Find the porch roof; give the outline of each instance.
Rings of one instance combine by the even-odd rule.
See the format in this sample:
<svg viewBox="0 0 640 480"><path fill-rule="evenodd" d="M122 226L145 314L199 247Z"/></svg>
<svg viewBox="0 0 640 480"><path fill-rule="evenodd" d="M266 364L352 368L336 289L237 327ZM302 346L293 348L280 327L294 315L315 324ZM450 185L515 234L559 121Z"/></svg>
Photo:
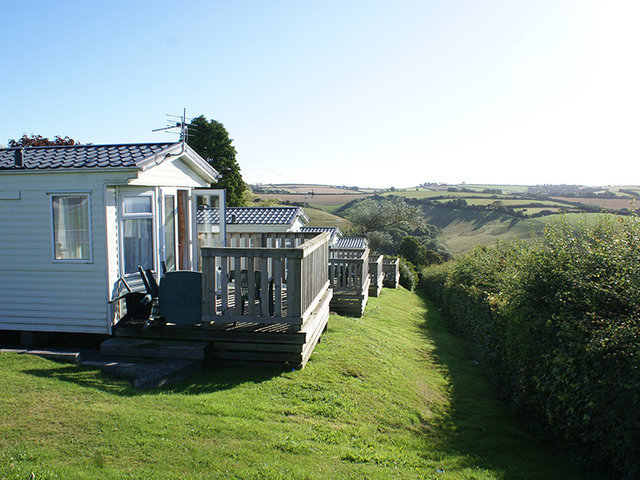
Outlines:
<svg viewBox="0 0 640 480"><path fill-rule="evenodd" d="M258 224L281 225L293 224L297 217L301 216L306 220L308 220L302 208L298 207L231 207L226 209L226 221L227 225L247 224ZM219 212L218 208L200 206L197 211L197 222L200 224L219 224Z"/></svg>
<svg viewBox="0 0 640 480"><path fill-rule="evenodd" d="M368 243L366 238L360 237L340 237L337 241L334 247L336 249L360 250L364 250L368 248Z"/></svg>

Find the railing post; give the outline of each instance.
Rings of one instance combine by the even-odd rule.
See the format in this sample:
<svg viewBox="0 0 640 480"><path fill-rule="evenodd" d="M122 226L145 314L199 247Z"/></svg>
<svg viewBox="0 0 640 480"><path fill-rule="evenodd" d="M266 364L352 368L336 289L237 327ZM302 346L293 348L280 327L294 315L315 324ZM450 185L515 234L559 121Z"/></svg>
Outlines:
<svg viewBox="0 0 640 480"><path fill-rule="evenodd" d="M301 279L301 265L302 259L295 259L289 259L288 263L289 267L287 273L288 277L287 282L287 294L288 298L287 307L287 316L292 317L301 317L301 309L302 287L300 279Z"/></svg>

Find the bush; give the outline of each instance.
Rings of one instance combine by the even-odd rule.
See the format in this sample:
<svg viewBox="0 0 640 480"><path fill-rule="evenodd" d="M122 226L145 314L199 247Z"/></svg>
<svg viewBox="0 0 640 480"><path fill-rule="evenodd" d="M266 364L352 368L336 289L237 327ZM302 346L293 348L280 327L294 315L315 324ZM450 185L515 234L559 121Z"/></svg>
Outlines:
<svg viewBox="0 0 640 480"><path fill-rule="evenodd" d="M547 228L543 241L529 247L516 243L489 248L480 247L452 263L424 269L420 285L442 305L454 324L470 341L474 354L492 372L496 382L526 417L544 433L583 452L588 459L600 466L614 465L616 471L634 479L640 473L640 305L640 225L636 218L617 225L602 221L593 227L560 224Z"/></svg>
<svg viewBox="0 0 640 480"><path fill-rule="evenodd" d="M400 278L399 280L399 284L408 290L413 291L418 283L418 277L416 272L413 266L403 258L400 258L399 267Z"/></svg>

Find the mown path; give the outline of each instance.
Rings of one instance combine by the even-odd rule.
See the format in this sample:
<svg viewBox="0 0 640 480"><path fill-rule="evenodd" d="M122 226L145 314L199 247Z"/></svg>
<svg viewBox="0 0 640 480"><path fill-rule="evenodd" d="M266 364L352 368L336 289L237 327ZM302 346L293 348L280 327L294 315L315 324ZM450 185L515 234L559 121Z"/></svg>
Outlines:
<svg viewBox="0 0 640 480"><path fill-rule="evenodd" d="M153 391L136 391L126 384L90 369L14 354L0 354L0 478L112 478L363 479L583 479L586 475L565 458L528 435L505 406L495 398L485 377L467 354L463 343L447 329L436 308L422 297L403 290L385 290L380 298L370 300L365 317L357 319L332 316L325 336L305 369L298 371L283 371L228 368L205 372L185 382Z"/></svg>

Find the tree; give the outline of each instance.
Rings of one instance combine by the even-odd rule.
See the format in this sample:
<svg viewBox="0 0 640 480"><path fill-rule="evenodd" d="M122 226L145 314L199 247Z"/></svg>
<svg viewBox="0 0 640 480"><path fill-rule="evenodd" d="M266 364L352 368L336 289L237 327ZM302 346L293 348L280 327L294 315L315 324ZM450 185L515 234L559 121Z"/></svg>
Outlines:
<svg viewBox="0 0 640 480"><path fill-rule="evenodd" d="M425 249L423 245L421 245L418 239L412 236L407 236L402 239L399 248L399 254L408 261L415 266L421 266L424 262L424 251Z"/></svg>
<svg viewBox="0 0 640 480"><path fill-rule="evenodd" d="M239 165L236 160L236 150L232 143L233 142L223 124L212 119L208 121L205 116L201 115L191 121L188 127L189 134L187 143L215 169L221 176L211 187L225 189L228 206L241 206L245 203L243 195L247 187L242 178Z"/></svg>
<svg viewBox="0 0 640 480"><path fill-rule="evenodd" d="M420 208L408 205L405 201L400 198L383 198L378 200L370 198L366 198L346 211L346 218L353 223L357 233L364 234L375 231L380 231L390 227L411 228L417 228L425 224Z"/></svg>
<svg viewBox="0 0 640 480"><path fill-rule="evenodd" d="M434 250L430 249L419 241L416 237L411 236L407 236L402 239L399 248L399 255L404 258L414 266L419 268L430 265L443 263L443 258L439 253Z"/></svg>
<svg viewBox="0 0 640 480"><path fill-rule="evenodd" d="M25 133L19 140L12 139L8 139L8 146L11 148L26 147L53 146L75 145L80 143L66 136L64 138L58 135L52 140L42 136L33 134L29 137Z"/></svg>

